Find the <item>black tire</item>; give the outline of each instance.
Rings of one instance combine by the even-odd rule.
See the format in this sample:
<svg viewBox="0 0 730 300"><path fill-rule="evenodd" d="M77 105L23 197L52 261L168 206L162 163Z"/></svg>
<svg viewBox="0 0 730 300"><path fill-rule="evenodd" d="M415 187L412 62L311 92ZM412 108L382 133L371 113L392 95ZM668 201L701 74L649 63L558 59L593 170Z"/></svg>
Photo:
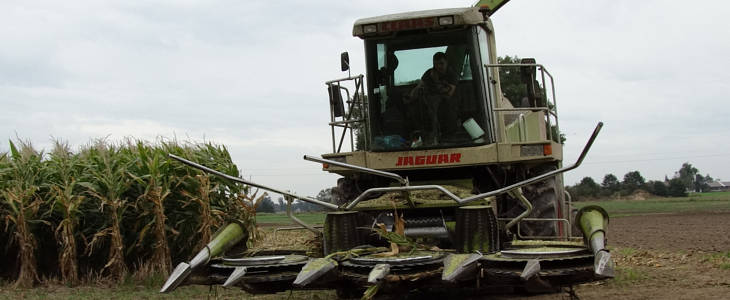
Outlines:
<svg viewBox="0 0 730 300"><path fill-rule="evenodd" d="M557 218L563 198L562 178L557 175L531 185L526 186L522 188L524 196L533 206L533 212L526 218L538 218L542 219L551 218ZM521 236L557 236L556 222L542 221L522 221L519 226ZM525 211L526 207L517 199L504 199L501 204L507 206L500 217L508 217L512 218L516 217ZM533 177L556 169L556 166L542 166L531 169L528 176ZM510 230L517 231L516 226Z"/></svg>
<svg viewBox="0 0 730 300"><path fill-rule="evenodd" d="M378 178L367 174L356 174L353 176L347 176L338 179L337 186L333 188L332 193L335 202L338 206L349 202L360 196L365 191L371 188L381 186L387 186L389 182L383 182L382 178ZM371 193L365 200L381 196L384 193Z"/></svg>
<svg viewBox="0 0 730 300"><path fill-rule="evenodd" d="M337 186L332 189L332 195L334 200L337 205L341 205L350 201L357 197L362 191L359 190L356 183L354 179L350 177L342 177L337 180Z"/></svg>
<svg viewBox="0 0 730 300"><path fill-rule="evenodd" d="M525 196L533 205L533 211L527 218L557 218L557 208L559 199L557 194L558 192L556 186L558 181L553 177L537 183L524 187L523 192ZM555 236L557 233L555 222L541 221L534 222L524 221L520 224L520 234L523 236Z"/></svg>

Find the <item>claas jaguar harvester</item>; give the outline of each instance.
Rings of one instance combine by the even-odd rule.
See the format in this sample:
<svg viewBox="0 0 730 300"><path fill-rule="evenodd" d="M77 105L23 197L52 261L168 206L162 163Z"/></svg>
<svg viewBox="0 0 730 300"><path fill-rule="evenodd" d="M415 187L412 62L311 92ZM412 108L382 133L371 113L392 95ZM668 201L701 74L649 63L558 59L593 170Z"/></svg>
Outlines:
<svg viewBox="0 0 730 300"><path fill-rule="evenodd" d="M552 75L532 58L509 64L497 64L494 29L489 16L507 1L482 1L474 7L411 12L356 20L352 34L363 40L367 75L350 75L349 54L341 54L342 70L347 77L326 82L329 99L332 152L317 157L303 156L307 160L322 164L323 171L341 175L333 192L335 203L321 201L234 177L178 157L181 162L231 180L285 195L288 216L304 230L312 230L321 242L317 249L240 251L248 233L235 221L224 227L193 259L178 265L160 292L169 292L182 284L214 284L241 288L250 293L271 293L295 289L336 289L341 296L401 293L416 290L447 290L463 292L556 291L563 287L613 277L614 264L606 247L607 213L597 205L574 210L563 186L562 173L579 167L603 124L599 122L574 165L562 165L562 147ZM327 210L323 227L304 223L291 212L291 203L296 200L319 204Z"/></svg>

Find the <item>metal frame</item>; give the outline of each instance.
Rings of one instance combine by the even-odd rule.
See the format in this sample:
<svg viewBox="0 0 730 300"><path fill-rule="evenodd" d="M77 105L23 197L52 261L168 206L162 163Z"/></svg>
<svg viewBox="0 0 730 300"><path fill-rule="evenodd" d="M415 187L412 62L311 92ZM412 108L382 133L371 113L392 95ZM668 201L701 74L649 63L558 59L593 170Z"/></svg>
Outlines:
<svg viewBox="0 0 730 300"><path fill-rule="evenodd" d="M402 183L405 182L404 186L396 187L389 187L371 188L365 191L359 196L351 202L341 205L338 209L350 210L363 200L370 194L380 192L408 191L419 190L438 190L442 192L457 203L463 205L478 200L508 192L524 186L538 182L559 174L575 169L581 164L601 129L604 123L599 122L593 132L583 149L576 162L572 165L548 172L492 191L464 198L460 198L439 185L431 185L411 186L407 185L408 179L394 173L387 172L356 166L336 161L308 156L304 156L304 159L316 162L329 164L341 167L396 179Z"/></svg>
<svg viewBox="0 0 730 300"><path fill-rule="evenodd" d="M367 121L368 113L363 80L365 76L361 74L356 76L350 76L325 82L328 87L333 87L327 91L344 90L346 94L347 109L344 116L339 120L335 115L334 107L330 105L330 120L329 124L331 128L332 144L333 153L340 153L342 149L342 145L349 129L351 151L355 151L355 145L354 126L358 124L367 124L358 130L365 130L364 135L365 139L364 141L366 149L369 142ZM349 89L341 84L349 81L354 81L354 92L352 95ZM361 113L361 117L357 119L353 119L352 112L357 107ZM339 138L339 142L337 141L336 130L337 127L342 128L342 133ZM333 95L329 94L331 100Z"/></svg>
<svg viewBox="0 0 730 300"><path fill-rule="evenodd" d="M497 112L508 111L514 112L525 111L543 111L546 117L547 127L546 136L548 140L552 140L552 123L551 119L554 119L555 126L558 133L560 133L557 111L557 100L555 96L555 90L554 79L553 77L542 64L485 64L484 67L488 69L493 68L497 69L498 74L498 67L537 67L537 69L541 75L541 83L544 90L546 87L546 74L549 79L550 83L553 107L551 110L548 106L542 107L529 107L507 108L495 107L495 104L499 101L492 101L492 109L493 113L492 120L498 120ZM502 137L506 137L506 126L498 126L502 130L501 135ZM559 135L557 139L559 143Z"/></svg>
<svg viewBox="0 0 730 300"><path fill-rule="evenodd" d="M339 206L326 202L320 201L310 197L304 197L289 192L276 189L223 173L169 153L169 157L208 173L214 174L235 182L241 183L284 195L287 202L287 215L298 225L320 235L321 231L295 217L291 211L291 203L296 199L315 204L334 210L350 210L372 193L400 191L429 190L439 190L460 205L467 204L474 201L513 191L524 186L558 175L576 168L581 164L604 124L599 121L577 160L573 165L542 174L492 191L464 198L458 197L440 185L432 185L410 186L408 180L397 174L348 164L340 162L305 155L303 159L311 161L330 164L397 180L403 186L397 187L372 188L367 190L351 202ZM519 216L511 220L508 225L512 226L529 215L531 205L527 205L528 209ZM516 191L518 199L529 204L520 191Z"/></svg>
<svg viewBox="0 0 730 300"><path fill-rule="evenodd" d="M339 208L335 205L330 203L317 200L313 198L309 197L300 196L290 192L276 189L263 185L246 180L239 177L232 176L196 163L175 155L173 154L168 154L169 157L179 161L185 164L201 170L224 178L230 180L276 193L292 198L301 200L307 202L320 205L330 209L335 209Z"/></svg>

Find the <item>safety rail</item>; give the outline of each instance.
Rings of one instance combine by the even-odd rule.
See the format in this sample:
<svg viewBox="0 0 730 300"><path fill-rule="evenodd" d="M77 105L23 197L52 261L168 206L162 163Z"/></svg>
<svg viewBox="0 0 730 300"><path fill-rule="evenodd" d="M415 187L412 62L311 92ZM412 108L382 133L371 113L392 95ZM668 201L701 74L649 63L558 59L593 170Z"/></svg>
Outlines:
<svg viewBox="0 0 730 300"><path fill-rule="evenodd" d="M492 68L499 72L499 67L536 67L540 73L541 83L537 88L543 91L546 91L546 75L549 79L550 85L550 91L552 98L552 107L549 106L550 98L541 93L545 100L545 106L517 107L508 108L502 107L497 107L495 103L500 103L500 101L492 101L492 108L493 114L492 119L501 121L504 119L498 117L498 112L519 112L523 111L527 112L536 111L541 111L545 114L547 125L546 131L547 140L553 140L560 142L559 132L560 134L557 111L557 102L555 94L554 78L542 64L531 64L527 63L525 64L486 64L484 65L487 69ZM499 127L503 129L502 136L506 138L506 123ZM554 140L553 135L552 126L553 122L558 135ZM497 94L492 89L491 85L489 85L489 93L495 95ZM501 95L497 95L497 97L502 97Z"/></svg>
<svg viewBox="0 0 730 300"><path fill-rule="evenodd" d="M363 74L355 76L350 76L325 82L328 88L328 92L330 103L330 120L329 124L331 129L333 153L340 153L346 136L349 130L350 144L351 151L355 150L355 130L361 130L365 131L363 136L367 136L367 126L362 126L367 118L367 101L365 95L363 79L365 79ZM354 81L354 90L352 94L348 88L342 84L350 81ZM344 90L346 94L347 109L345 109L341 92ZM338 142L336 128L341 128L342 131ZM368 140L363 138L364 146L367 147Z"/></svg>

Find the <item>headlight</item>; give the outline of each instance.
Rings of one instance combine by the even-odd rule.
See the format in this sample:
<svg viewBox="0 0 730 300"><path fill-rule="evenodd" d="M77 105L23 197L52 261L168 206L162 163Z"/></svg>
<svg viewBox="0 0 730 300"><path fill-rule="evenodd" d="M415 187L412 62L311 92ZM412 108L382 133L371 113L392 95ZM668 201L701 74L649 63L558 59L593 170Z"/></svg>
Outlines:
<svg viewBox="0 0 730 300"><path fill-rule="evenodd" d="M363 33L368 34L372 33L376 33L377 31L377 25L375 24L370 24L368 25L363 25Z"/></svg>
<svg viewBox="0 0 730 300"><path fill-rule="evenodd" d="M444 17L439 17L438 20L440 26L454 25L454 17L452 16L446 16Z"/></svg>

